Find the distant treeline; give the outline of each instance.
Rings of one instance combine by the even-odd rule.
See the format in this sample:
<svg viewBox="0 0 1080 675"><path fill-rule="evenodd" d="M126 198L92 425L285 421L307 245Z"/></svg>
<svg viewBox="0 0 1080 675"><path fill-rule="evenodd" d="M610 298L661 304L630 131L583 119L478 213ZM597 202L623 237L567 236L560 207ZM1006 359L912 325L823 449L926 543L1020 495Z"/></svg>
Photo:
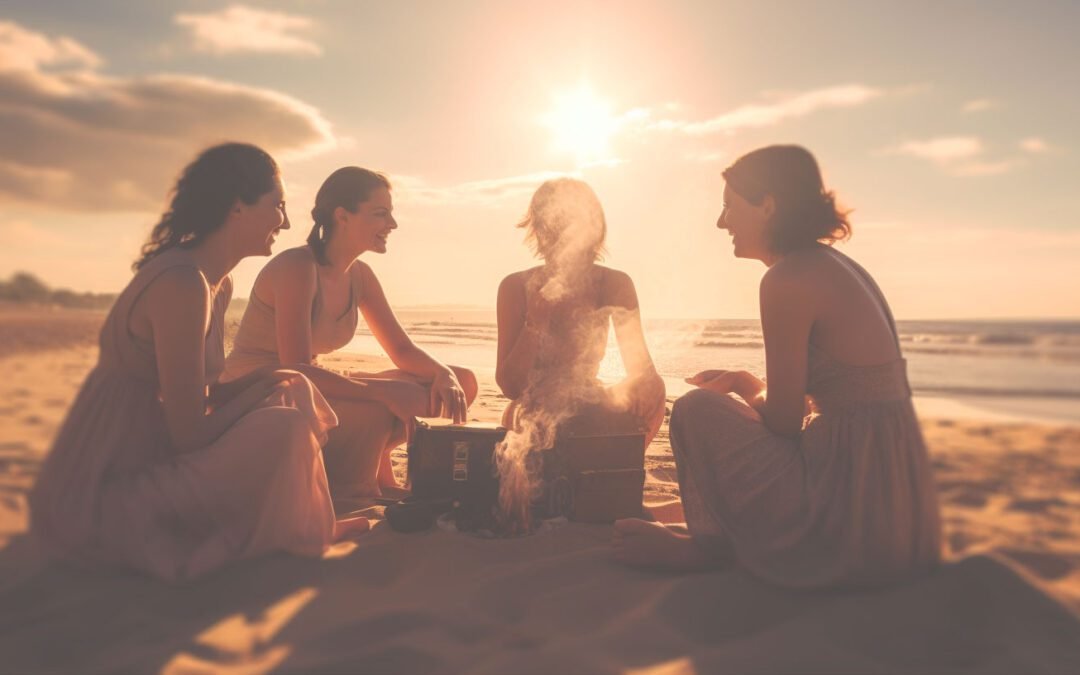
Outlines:
<svg viewBox="0 0 1080 675"><path fill-rule="evenodd" d="M98 294L87 292L80 293L67 289L53 289L33 275L25 272L18 272L6 280L0 280L0 301L31 304L48 304L71 308L94 309L108 309L116 299L116 294Z"/></svg>

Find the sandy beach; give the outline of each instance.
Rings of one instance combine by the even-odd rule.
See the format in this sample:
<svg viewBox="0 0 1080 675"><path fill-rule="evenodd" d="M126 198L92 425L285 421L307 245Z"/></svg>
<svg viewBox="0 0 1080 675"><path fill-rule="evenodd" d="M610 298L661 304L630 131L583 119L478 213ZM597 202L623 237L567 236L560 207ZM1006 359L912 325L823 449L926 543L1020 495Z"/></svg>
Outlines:
<svg viewBox="0 0 1080 675"><path fill-rule="evenodd" d="M58 425L95 359L100 313L2 307L0 311L0 558L0 672L260 671L349 672L1075 672L1080 670L1080 428L1026 422L924 417L922 424L932 455L943 508L949 563L933 576L887 590L863 593L791 593L763 586L738 570L679 576L624 569L607 560L608 526L570 524L517 540L487 540L439 530L401 536L381 522L356 543L339 544L321 561L278 556L234 566L192 584L174 587L118 570L76 570L43 561L27 536L27 494ZM679 495L666 424L647 452L646 502L659 503ZM496 422L505 403L492 378L484 378L469 418L482 422ZM333 356L323 363L342 370L388 367L376 357ZM395 471L404 479L404 448L394 452Z"/></svg>

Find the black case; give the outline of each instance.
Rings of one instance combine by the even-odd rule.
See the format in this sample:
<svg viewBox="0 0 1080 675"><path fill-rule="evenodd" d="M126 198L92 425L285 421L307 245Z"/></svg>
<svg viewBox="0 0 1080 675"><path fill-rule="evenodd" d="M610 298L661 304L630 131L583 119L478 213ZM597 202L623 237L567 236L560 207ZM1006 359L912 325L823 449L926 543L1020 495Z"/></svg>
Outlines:
<svg viewBox="0 0 1080 675"><path fill-rule="evenodd" d="M543 489L533 504L533 515L540 518L563 516L582 522L611 522L617 518L641 516L644 479L645 433L636 429L636 420L620 415L598 415L594 413L585 418L572 418L562 425L554 446L530 457L541 462L541 467L533 467L543 479ZM451 425L433 426L420 422L408 446L408 473L414 498L422 500L451 500L456 502L459 524L483 528L493 523L500 483L493 462L495 446L505 438L506 428L478 425Z"/></svg>

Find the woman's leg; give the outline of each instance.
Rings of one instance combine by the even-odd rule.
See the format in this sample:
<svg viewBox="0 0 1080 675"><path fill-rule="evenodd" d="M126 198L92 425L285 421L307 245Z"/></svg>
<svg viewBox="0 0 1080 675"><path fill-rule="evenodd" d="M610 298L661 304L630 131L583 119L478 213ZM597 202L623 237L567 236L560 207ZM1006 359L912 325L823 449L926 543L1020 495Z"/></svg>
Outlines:
<svg viewBox="0 0 1080 675"><path fill-rule="evenodd" d="M696 390L676 401L672 412L669 429L678 472L683 515L694 535L682 534L657 523L651 523L637 519L624 519L616 522L612 545L615 559L628 565L687 571L720 567L735 561L734 549L720 522L705 503L711 499L718 499L720 495L710 494L711 481L701 482L708 467L700 455L709 453L708 434L703 433L708 424L726 416L722 406L716 405L716 399L703 390ZM673 514L676 510L672 504L664 506Z"/></svg>
<svg viewBox="0 0 1080 675"><path fill-rule="evenodd" d="M324 462L332 495L336 498L349 497L372 497L379 495L380 476L384 453L389 459L389 450L404 438L403 426L385 406L375 402L334 399L330 401L339 421L339 426L330 431L328 440L323 449Z"/></svg>
<svg viewBox="0 0 1080 675"><path fill-rule="evenodd" d="M384 488L395 488L399 487L393 474L391 454L392 450L407 441L405 425L398 420L390 437L380 460L378 472L378 484ZM462 367L452 365L448 366L454 371L462 387L469 405L474 402L478 394L478 382L475 375L471 370ZM399 369L394 369L365 375L366 377L403 380L423 385L427 384L420 377Z"/></svg>

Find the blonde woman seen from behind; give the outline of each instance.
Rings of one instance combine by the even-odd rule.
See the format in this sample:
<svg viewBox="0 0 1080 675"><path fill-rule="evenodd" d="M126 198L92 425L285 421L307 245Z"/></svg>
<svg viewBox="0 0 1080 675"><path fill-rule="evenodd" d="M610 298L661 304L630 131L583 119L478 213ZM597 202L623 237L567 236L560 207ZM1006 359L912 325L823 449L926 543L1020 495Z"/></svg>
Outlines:
<svg viewBox="0 0 1080 675"><path fill-rule="evenodd" d="M644 431L647 444L657 433L665 414L665 387L653 364L644 338L636 290L628 274L599 264L606 236L606 221L600 202L591 188L580 180L565 178L545 182L535 192L524 220L518 225L526 230L526 240L544 264L508 275L499 286L497 304L498 334L496 381L511 403L504 412L503 423L509 428L520 428L523 421L543 422L553 434L561 420L580 413L600 419L623 420L622 426ZM621 381L607 386L597 379L612 324L626 374Z"/></svg>

